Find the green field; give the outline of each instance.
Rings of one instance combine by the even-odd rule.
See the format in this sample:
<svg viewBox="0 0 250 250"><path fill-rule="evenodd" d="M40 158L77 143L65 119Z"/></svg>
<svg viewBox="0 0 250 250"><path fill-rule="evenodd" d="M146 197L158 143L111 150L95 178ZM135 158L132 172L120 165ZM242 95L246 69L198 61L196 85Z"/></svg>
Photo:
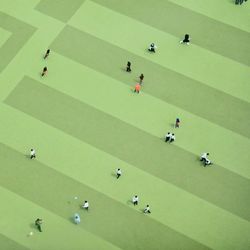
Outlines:
<svg viewBox="0 0 250 250"><path fill-rule="evenodd" d="M0 0L0 207L0 250L201 250L206 249L229 250L250 250L250 51L250 1L238 6L229 0L20 0ZM201 152L209 152L213 166L204 168L199 160ZM135 94L132 90L142 72L145 76L141 94ZM164 143L164 137L168 130L176 134L176 141L172 144ZM190 46L178 43L185 33L189 33L192 39ZM147 46L154 41L158 48L155 54L148 53ZM43 218L42 233L33 224L37 218ZM75 212L81 215L81 223L77 226L72 219ZM89 212L79 208L85 199L90 203ZM29 154L31 148L36 148L37 158L30 161ZM117 167L123 170L123 176L117 181L115 174ZM131 199L136 193L139 197L139 205L134 207ZM125 72L127 61L132 61L132 73ZM44 66L48 66L48 75L42 78L41 71ZM43 59L44 53L49 47L52 51L48 59ZM143 209L149 203L152 214L144 214ZM179 129L173 126L177 117L182 121Z"/></svg>

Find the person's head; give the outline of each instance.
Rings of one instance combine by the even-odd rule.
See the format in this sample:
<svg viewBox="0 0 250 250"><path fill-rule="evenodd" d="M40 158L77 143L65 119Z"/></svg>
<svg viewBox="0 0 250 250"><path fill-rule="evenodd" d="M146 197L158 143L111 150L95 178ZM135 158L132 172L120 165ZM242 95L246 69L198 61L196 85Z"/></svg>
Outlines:
<svg viewBox="0 0 250 250"><path fill-rule="evenodd" d="M206 154L209 155L209 153Z"/></svg>
<svg viewBox="0 0 250 250"><path fill-rule="evenodd" d="M49 50L48 48L47 53L50 53L50 49Z"/></svg>
<svg viewBox="0 0 250 250"><path fill-rule="evenodd" d="M120 171L120 168L118 168L118 171Z"/></svg>
<svg viewBox="0 0 250 250"><path fill-rule="evenodd" d="M166 133L169 135L170 133L171 132Z"/></svg>
<svg viewBox="0 0 250 250"><path fill-rule="evenodd" d="M174 136L174 133L171 135Z"/></svg>
<svg viewBox="0 0 250 250"><path fill-rule="evenodd" d="M149 207L149 205L146 206Z"/></svg>
<svg viewBox="0 0 250 250"><path fill-rule="evenodd" d="M185 34L185 38L189 39L187 38L189 38L189 34Z"/></svg>
<svg viewBox="0 0 250 250"><path fill-rule="evenodd" d="M47 67L44 67L44 71L47 71Z"/></svg>
<svg viewBox="0 0 250 250"><path fill-rule="evenodd" d="M151 43L151 47L154 47L156 45L153 43Z"/></svg>
<svg viewBox="0 0 250 250"><path fill-rule="evenodd" d="M85 200L85 203L87 203L87 200Z"/></svg>
<svg viewBox="0 0 250 250"><path fill-rule="evenodd" d="M34 149L31 149L31 151L34 151Z"/></svg>
<svg viewBox="0 0 250 250"><path fill-rule="evenodd" d="M137 195L135 195L135 198L137 198Z"/></svg>

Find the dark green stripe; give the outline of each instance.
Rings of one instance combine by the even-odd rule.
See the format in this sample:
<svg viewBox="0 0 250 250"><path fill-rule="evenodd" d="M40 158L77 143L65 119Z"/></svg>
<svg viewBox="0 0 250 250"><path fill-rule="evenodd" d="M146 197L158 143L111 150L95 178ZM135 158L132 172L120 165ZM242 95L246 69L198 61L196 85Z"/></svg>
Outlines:
<svg viewBox="0 0 250 250"><path fill-rule="evenodd" d="M171 249L208 249L207 247L189 238L146 216L141 212L131 209L124 205L76 181L40 163L36 160L32 160L1 144L0 145L0 156L3 160L1 166L0 185L51 211L67 220L76 212L80 213L82 217L82 222L79 226L123 249L131 250L134 249L140 250ZM90 211L84 213L80 208L82 201L76 201L72 198L77 194L86 198L90 203ZM132 194L128 194L129 199Z"/></svg>
<svg viewBox="0 0 250 250"><path fill-rule="evenodd" d="M2 234L0 234L0 246L1 250L28 250L31 248L26 248L26 247L22 245L17 242L13 241L13 240L8 238Z"/></svg>
<svg viewBox="0 0 250 250"><path fill-rule="evenodd" d="M0 72L5 68L16 55L18 52L24 45L32 35L35 32L36 28L13 17L5 13L1 12L0 13L0 27L12 33L11 37L1 46L0 51Z"/></svg>
<svg viewBox="0 0 250 250"><path fill-rule="evenodd" d="M92 0L95 2L147 24L172 35L182 38L185 33L189 33L192 39L192 43L209 50L222 55L231 59L250 66L250 34L246 32L203 15L165 0L159 1L149 0L145 1L141 0L137 1L129 0L125 1L109 0Z"/></svg>
<svg viewBox="0 0 250 250"><path fill-rule="evenodd" d="M5 102L11 106L28 114L77 138L133 165L181 188L201 198L248 220L250 219L250 214L249 210L250 204L250 180L246 179L219 166L215 165L211 168L203 168L200 163L198 157L184 150L165 143L162 139L153 136L116 118L111 116L92 107L38 82L26 76L9 96Z"/></svg>
<svg viewBox="0 0 250 250"><path fill-rule="evenodd" d="M68 26L61 33L57 38L52 45L52 49L59 53L93 69L103 73L128 85L133 85L133 78L120 67L124 67L128 59L132 62L132 69L140 70L145 74L145 83L143 91L178 107L235 132L250 138L250 103L246 102L187 77L153 63L145 59L128 52L90 35Z"/></svg>
<svg viewBox="0 0 250 250"><path fill-rule="evenodd" d="M37 10L47 15L57 19L63 22L67 22L75 13L78 10L85 0L52 0L54 1L48 0L41 0L37 6L36 7Z"/></svg>

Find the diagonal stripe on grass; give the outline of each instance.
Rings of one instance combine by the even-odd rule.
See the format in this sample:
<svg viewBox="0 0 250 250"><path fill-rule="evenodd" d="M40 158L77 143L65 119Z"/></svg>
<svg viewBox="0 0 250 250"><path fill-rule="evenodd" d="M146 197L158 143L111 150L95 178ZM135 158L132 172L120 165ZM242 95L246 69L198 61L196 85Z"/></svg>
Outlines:
<svg viewBox="0 0 250 250"><path fill-rule="evenodd" d="M137 65L143 65L143 71L147 73L147 83L153 83L145 85L144 91L156 97L199 116L228 129L245 136L250 137L250 119L246 119L250 116L250 104L225 93L209 87L189 78L160 66L133 54L119 48L111 45L86 33L80 31L71 27L67 26L52 44L52 49L59 53L87 66L105 74L124 83L131 85L131 77L118 67L126 62L128 58Z"/></svg>
<svg viewBox="0 0 250 250"><path fill-rule="evenodd" d="M87 231L82 227L80 228L73 224L69 217L62 217L43 208L19 195L8 190L0 185L0 196L4 202L1 203L0 212L5 216L1 218L0 225L0 233L26 247L33 250L64 250L83 249L94 250L98 249L109 250L122 250L101 238ZM44 232L40 233L35 226L34 221L38 217L43 219L42 229ZM76 210L74 204L66 206L69 213ZM33 184L27 183L25 185L31 188ZM28 234L29 232L33 232L33 236L31 238ZM1 250L8 250L8 248L1 248ZM57 202L56 198L55 196L53 202ZM46 180L42 180L45 186ZM40 193L38 190L37 197ZM6 159L2 157L4 161ZM14 249L19 250L19 248Z"/></svg>
<svg viewBox="0 0 250 250"><path fill-rule="evenodd" d="M116 0L92 0L95 2L126 15L178 37L182 37L185 33L189 33L193 39L191 42L209 50L244 64L250 65L250 56L249 58L250 50L250 37L248 33L205 16L182 7L168 1L157 1L157 3L153 0L149 0L145 1L141 0L134 1L132 0L122 1L118 3Z"/></svg>
<svg viewBox="0 0 250 250"><path fill-rule="evenodd" d="M0 234L0 246L2 250L31 250L31 249L24 246L18 243L13 240L8 238L2 234Z"/></svg>
<svg viewBox="0 0 250 250"><path fill-rule="evenodd" d="M78 29L104 41L127 51L159 65L173 71L213 88L248 102L250 102L249 94L248 96L249 87L248 80L250 77L249 67L239 63L195 45L185 46L179 44L180 39L145 24L104 7L88 0L79 10L70 21L69 24ZM151 41L152 43L152 36L160 50L155 54L149 53L146 48ZM132 60L132 69L143 68L145 64L135 64ZM155 74L152 72L142 70L146 76Z"/></svg>
<svg viewBox="0 0 250 250"><path fill-rule="evenodd" d="M174 122L177 116L182 119L181 129L176 131L178 139L174 145L195 154L205 151L212 152L212 158L213 162L242 176L250 179L250 168L249 170L250 161L248 154L250 147L250 140L246 137L242 136L208 121L160 100L143 92L138 96L129 90L127 86L112 78L97 72L91 69L57 54L53 54L53 71L43 83L52 88L71 96L127 123L158 137L165 134L167 129L172 131ZM38 77L35 71L31 76L34 80ZM133 72L132 78L139 75L139 72ZM53 73L60 72L60 75ZM62 71L65 67L68 69Z"/></svg>
<svg viewBox="0 0 250 250"><path fill-rule="evenodd" d="M63 22L67 22L74 14L81 5L85 0L73 0L75 1L69 0L62 0L58 1L54 0L55 1L47 0L41 0L37 6L36 7L37 10L47 15L55 18Z"/></svg>
<svg viewBox="0 0 250 250"><path fill-rule="evenodd" d="M198 160L194 155L173 146L167 145L160 139L150 135L113 117L95 109L68 96L43 85L31 79L26 77L16 88L5 101L8 104L73 136L96 147L136 166L158 177L184 189L199 197L250 221L249 204L250 181L219 166L209 169L201 168Z"/></svg>
<svg viewBox="0 0 250 250"><path fill-rule="evenodd" d="M183 7L199 13L208 17L227 24L232 26L238 29L242 29L243 31L250 32L250 16L248 13L250 9L250 5L246 5L242 8L239 6L235 6L235 1L229 1L207 0L203 0L198 2L195 0L188 0L190 1L182 0L168 0Z"/></svg>
<svg viewBox="0 0 250 250"><path fill-rule="evenodd" d="M92 233L97 235L102 238L123 249L152 250L159 249L209 249L209 248L177 232L147 217L140 211L137 212L102 194L42 164L37 161L33 161L0 143L0 153L5 163L1 168L0 185L45 208L66 219L70 220L72 215L76 212L81 213L83 222L79 226ZM90 197L89 201L92 205L88 214L80 210L80 201L75 203L73 207L70 204L75 200L67 200L75 195L75 192L85 197Z"/></svg>
<svg viewBox="0 0 250 250"><path fill-rule="evenodd" d="M140 203L145 204L149 202L153 211L150 218L155 220L213 249L223 250L224 249L239 249L239 246L245 246L250 244L250 240L248 236L250 229L250 223L246 220L244 220L173 185L151 175L94 147L81 141L26 114L6 105L0 105L0 117L4 118L0 124L0 131L4 130L5 134L0 134L0 140L6 145L22 154L28 151L27 145L34 145L37 150L38 156L37 160L43 164L49 166L55 170L80 182L120 202L127 205L128 195L136 193L140 195ZM121 179L117 181L113 171L119 166L121 166L124 174ZM87 197L80 197L84 199Z"/></svg>

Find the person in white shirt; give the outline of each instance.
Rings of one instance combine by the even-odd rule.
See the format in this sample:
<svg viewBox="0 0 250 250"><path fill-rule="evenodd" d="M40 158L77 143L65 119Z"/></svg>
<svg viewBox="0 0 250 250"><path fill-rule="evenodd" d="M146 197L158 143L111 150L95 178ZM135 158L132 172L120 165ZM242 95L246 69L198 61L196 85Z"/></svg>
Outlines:
<svg viewBox="0 0 250 250"><path fill-rule="evenodd" d="M87 211L89 209L89 205L88 201L85 200L83 206L82 204L82 208L86 209Z"/></svg>
<svg viewBox="0 0 250 250"><path fill-rule="evenodd" d="M169 140L170 143L175 141L175 135L173 133L170 138L170 142Z"/></svg>
<svg viewBox="0 0 250 250"><path fill-rule="evenodd" d="M136 204L137 206L138 204L139 199L137 195L135 195L134 197L133 195L132 201L135 207Z"/></svg>
<svg viewBox="0 0 250 250"><path fill-rule="evenodd" d="M75 213L74 216L74 222L77 224L79 224L81 221L80 217L78 213Z"/></svg>
<svg viewBox="0 0 250 250"><path fill-rule="evenodd" d="M157 46L153 43L151 43L148 49L148 51L153 52L155 53L157 48Z"/></svg>
<svg viewBox="0 0 250 250"><path fill-rule="evenodd" d="M122 172L120 168L118 168L116 172L117 180L122 174Z"/></svg>
<svg viewBox="0 0 250 250"><path fill-rule="evenodd" d="M209 156L209 153L202 153L201 158L200 156L200 161L204 162L203 161L205 162L206 161L208 156Z"/></svg>
<svg viewBox="0 0 250 250"><path fill-rule="evenodd" d="M171 141L170 140L170 139L172 135L170 132L168 132L165 137L165 142Z"/></svg>
<svg viewBox="0 0 250 250"><path fill-rule="evenodd" d="M36 158L36 153L34 149L31 149L30 153L30 157L31 159Z"/></svg>
<svg viewBox="0 0 250 250"><path fill-rule="evenodd" d="M207 158L204 162L204 167L209 166L207 165L212 165L212 162L208 159Z"/></svg>
<svg viewBox="0 0 250 250"><path fill-rule="evenodd" d="M151 213L149 205L147 205L144 209L144 213Z"/></svg>

